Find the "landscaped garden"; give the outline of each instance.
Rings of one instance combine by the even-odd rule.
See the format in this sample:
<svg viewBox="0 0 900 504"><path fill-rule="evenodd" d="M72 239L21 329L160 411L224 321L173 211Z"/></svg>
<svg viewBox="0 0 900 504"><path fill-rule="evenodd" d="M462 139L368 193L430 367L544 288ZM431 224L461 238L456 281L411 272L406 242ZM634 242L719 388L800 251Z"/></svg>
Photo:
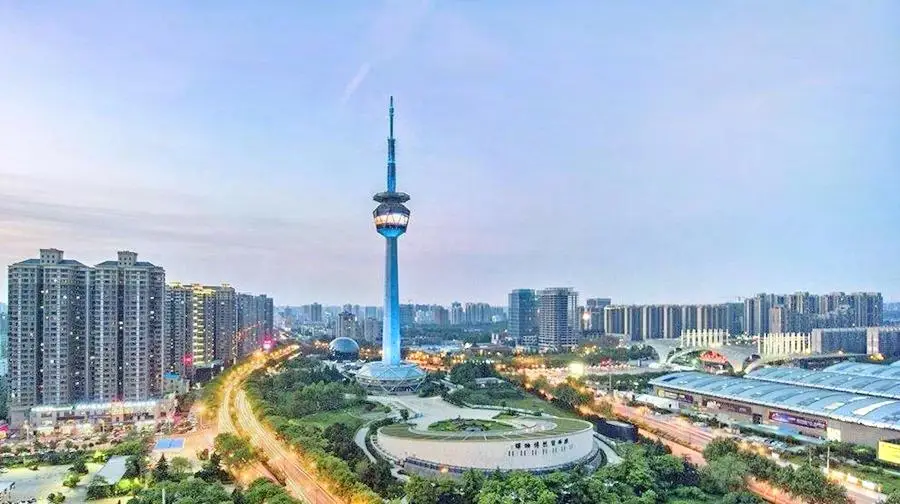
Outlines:
<svg viewBox="0 0 900 504"><path fill-rule="evenodd" d="M458 418L435 422L428 426L428 431L445 432L470 432L474 433L481 432L498 432L509 431L514 428L508 424L490 420L466 419Z"/></svg>

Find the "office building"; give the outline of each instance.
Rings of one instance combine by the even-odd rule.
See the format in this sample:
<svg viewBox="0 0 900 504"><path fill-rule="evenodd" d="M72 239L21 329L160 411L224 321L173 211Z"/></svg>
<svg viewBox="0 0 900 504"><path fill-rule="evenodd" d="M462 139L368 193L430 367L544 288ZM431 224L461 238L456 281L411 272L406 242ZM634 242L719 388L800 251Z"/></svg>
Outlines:
<svg viewBox="0 0 900 504"><path fill-rule="evenodd" d="M538 343L541 349L559 349L572 348L577 344L579 323L578 314L577 293L571 288L549 288L537 291L538 321Z"/></svg>
<svg viewBox="0 0 900 504"><path fill-rule="evenodd" d="M516 344L532 347L537 346L538 325L537 320L537 305L535 291L531 289L515 289L508 296L509 317L508 322L508 331L510 336ZM454 303L454 308L459 307L459 303Z"/></svg>

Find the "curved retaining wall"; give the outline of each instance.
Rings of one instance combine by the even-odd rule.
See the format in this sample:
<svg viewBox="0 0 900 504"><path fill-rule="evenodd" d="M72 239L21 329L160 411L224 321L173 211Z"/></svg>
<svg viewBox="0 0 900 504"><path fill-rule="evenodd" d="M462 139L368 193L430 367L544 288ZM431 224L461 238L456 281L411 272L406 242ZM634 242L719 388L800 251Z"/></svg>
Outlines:
<svg viewBox="0 0 900 504"><path fill-rule="evenodd" d="M594 443L592 426L586 423L586 428L562 434L529 438L507 439L501 436L484 439L434 439L428 436L416 437L387 435L379 429L377 439L379 447L400 460L410 458L426 461L439 465L494 470L526 470L533 471L544 467L561 466L575 463L592 455Z"/></svg>

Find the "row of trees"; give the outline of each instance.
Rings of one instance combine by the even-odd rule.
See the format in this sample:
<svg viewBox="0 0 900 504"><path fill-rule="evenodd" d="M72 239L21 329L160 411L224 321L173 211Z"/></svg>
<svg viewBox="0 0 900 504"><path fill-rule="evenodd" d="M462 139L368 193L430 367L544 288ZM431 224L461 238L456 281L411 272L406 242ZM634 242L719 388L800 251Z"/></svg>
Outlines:
<svg viewBox="0 0 900 504"><path fill-rule="evenodd" d="M365 391L357 384L346 381L340 373L316 360L301 357L285 363L280 373L273 375L257 372L247 381L245 389L257 415L273 429L281 439L297 451L306 466L312 469L320 479L326 482L339 497L361 503L383 501L376 491L387 497L397 496L400 492L390 476L389 465L371 463L353 442L353 429L340 423L335 423L323 429L315 425L299 421L309 414L342 410L364 404Z"/></svg>
<svg viewBox="0 0 900 504"><path fill-rule="evenodd" d="M449 374L449 380L453 383L464 386L471 383L480 378L495 377L499 376L494 368L492 364L484 362L466 362L458 364L452 368Z"/></svg>
<svg viewBox="0 0 900 504"><path fill-rule="evenodd" d="M591 504L595 503L644 504L660 504L672 499L687 502L709 502L713 500L730 504L749 504L762 502L741 489L722 491L709 481L710 475L700 472L692 465L670 454L665 446L659 443L646 441L636 445L623 445L621 464L606 466L591 474L579 470L553 473L545 477L540 477L524 472L496 473L486 476L479 472L471 471L458 480L412 477L405 487L409 504L510 504L514 503L545 504Z"/></svg>
<svg viewBox="0 0 900 504"><path fill-rule="evenodd" d="M709 465L705 470L710 476L711 483L718 489L733 491L746 488L747 478L752 477L764 481L812 504L846 504L850 502L843 487L828 480L817 466L805 464L795 469L791 466L780 466L770 459L753 452L741 450L735 440L727 438L717 438L708 444L703 453Z"/></svg>
<svg viewBox="0 0 900 504"><path fill-rule="evenodd" d="M230 492L220 483L206 481L195 476L187 479L162 481L143 490L130 500L128 504L161 504L164 490L166 495L166 502L180 504L300 504L300 501L293 498L279 485L264 478L260 478L251 483L246 489L236 488Z"/></svg>

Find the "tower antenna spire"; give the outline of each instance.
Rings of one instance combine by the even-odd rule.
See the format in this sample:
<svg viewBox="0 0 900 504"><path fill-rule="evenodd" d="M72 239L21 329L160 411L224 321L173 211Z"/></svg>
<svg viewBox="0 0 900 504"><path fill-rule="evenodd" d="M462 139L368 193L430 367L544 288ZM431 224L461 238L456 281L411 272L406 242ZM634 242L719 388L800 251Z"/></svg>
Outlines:
<svg viewBox="0 0 900 504"><path fill-rule="evenodd" d="M395 151L394 124L394 109L393 96L391 96L389 106L389 127L388 150L388 159L387 188L387 192L396 192L396 174Z"/></svg>

